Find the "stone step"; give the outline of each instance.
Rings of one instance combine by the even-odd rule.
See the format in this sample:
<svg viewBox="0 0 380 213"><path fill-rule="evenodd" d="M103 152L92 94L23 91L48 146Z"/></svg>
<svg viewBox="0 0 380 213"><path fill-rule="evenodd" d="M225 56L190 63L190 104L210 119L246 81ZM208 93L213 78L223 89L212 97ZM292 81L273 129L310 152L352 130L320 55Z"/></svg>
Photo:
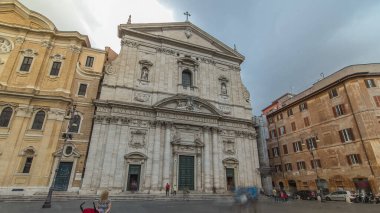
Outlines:
<svg viewBox="0 0 380 213"><path fill-rule="evenodd" d="M117 195L110 195L110 199L114 201L133 200L182 200L185 198L181 193L174 196L170 196L166 197L165 194L149 194L127 193L122 193ZM95 200L100 197L96 195L79 195L78 193L64 192L54 192L52 196L52 200L55 201L81 200ZM9 201L7 202L24 201L26 202L31 201L42 201L46 199L48 193L37 193L32 196L0 196L0 201ZM232 199L232 195L224 194L189 194L186 198L189 200L222 200L220 199L227 200Z"/></svg>

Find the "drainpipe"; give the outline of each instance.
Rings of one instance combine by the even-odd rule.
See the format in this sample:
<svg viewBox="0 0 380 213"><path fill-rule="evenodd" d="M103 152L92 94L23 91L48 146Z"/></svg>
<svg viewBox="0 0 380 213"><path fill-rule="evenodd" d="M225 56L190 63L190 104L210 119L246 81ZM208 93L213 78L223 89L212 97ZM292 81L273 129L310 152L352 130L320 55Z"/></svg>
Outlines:
<svg viewBox="0 0 380 213"><path fill-rule="evenodd" d="M374 172L369 159L367 151L364 144L360 128L359 127L356 116L353 110L352 103L347 91L346 84L343 82L344 87L348 100L350 108L352 112L356 127L357 127L361 143L367 160L372 176L374 176Z"/></svg>
<svg viewBox="0 0 380 213"><path fill-rule="evenodd" d="M274 121L275 129L276 133L275 138L277 142L279 152L278 154L280 158L281 167L283 180L285 181L285 177L284 172L283 170L286 168L283 168L283 163L281 155L280 147L279 138L278 140L279 134L279 132L277 132L277 126L275 122ZM284 185L285 187L285 182Z"/></svg>

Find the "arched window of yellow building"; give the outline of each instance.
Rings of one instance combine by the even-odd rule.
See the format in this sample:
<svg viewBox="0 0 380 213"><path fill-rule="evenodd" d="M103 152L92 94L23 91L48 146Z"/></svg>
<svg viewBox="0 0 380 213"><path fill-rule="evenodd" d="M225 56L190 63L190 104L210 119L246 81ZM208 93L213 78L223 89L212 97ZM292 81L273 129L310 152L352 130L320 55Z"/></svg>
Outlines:
<svg viewBox="0 0 380 213"><path fill-rule="evenodd" d="M0 127L8 127L9 124L13 113L13 109L10 107L5 107L2 111L0 115Z"/></svg>
<svg viewBox="0 0 380 213"><path fill-rule="evenodd" d="M37 130L41 130L43 126L45 118L45 112L41 110L42 111L38 111L35 115L34 120L32 125L32 129Z"/></svg>

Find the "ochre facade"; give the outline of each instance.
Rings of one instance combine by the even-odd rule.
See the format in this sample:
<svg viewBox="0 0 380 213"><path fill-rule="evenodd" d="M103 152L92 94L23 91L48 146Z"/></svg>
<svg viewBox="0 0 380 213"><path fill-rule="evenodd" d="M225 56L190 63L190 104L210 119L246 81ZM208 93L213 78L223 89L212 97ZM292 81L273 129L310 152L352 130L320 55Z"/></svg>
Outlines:
<svg viewBox="0 0 380 213"><path fill-rule="evenodd" d="M347 67L317 82L313 86L290 99L283 102L281 108L267 115L269 124L268 152L273 173L273 186L291 191L306 189L317 190L317 184L326 191L347 190L353 191L364 190L376 193L380 191L380 130L380 64L368 64L366 65L355 65Z"/></svg>
<svg viewBox="0 0 380 213"><path fill-rule="evenodd" d="M57 181L59 190L79 190L81 182L85 159L91 131L94 108L92 101L97 95L99 82L101 78L106 52L91 48L88 37L77 32L66 32L58 31L52 22L42 15L30 10L15 0L0 0L0 190L0 194L19 193L25 194L43 191L47 191L52 181L63 147L62 133L67 131L68 124L66 112L70 106L76 105L77 114L75 123L80 125L74 130L73 139L66 142L64 153L61 160L66 165L61 168L61 179Z"/></svg>

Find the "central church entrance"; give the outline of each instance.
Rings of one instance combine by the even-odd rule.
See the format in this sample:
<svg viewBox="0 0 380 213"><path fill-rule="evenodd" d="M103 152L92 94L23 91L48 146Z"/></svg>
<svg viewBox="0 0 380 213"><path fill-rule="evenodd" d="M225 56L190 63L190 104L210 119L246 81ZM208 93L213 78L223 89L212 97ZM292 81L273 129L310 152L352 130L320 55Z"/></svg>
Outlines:
<svg viewBox="0 0 380 213"><path fill-rule="evenodd" d="M182 190L186 188L186 189L190 190L194 190L194 156L188 156L180 155L179 158L179 167L178 186L178 190Z"/></svg>

